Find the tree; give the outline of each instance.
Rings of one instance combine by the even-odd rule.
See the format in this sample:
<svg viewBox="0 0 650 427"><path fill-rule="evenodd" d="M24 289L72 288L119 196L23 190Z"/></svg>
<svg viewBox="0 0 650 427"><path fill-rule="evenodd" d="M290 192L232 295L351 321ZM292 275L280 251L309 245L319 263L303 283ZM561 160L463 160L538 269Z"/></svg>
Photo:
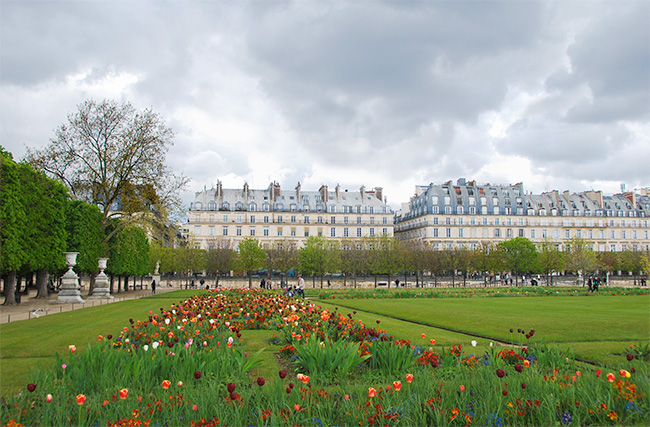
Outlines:
<svg viewBox="0 0 650 427"><path fill-rule="evenodd" d="M487 286L488 278L488 274L493 274L502 270L501 252L498 246L495 242L487 241L483 241L475 248L473 256L473 263L475 270L482 273L484 281L484 286Z"/></svg>
<svg viewBox="0 0 650 427"><path fill-rule="evenodd" d="M208 246L209 248L206 253L206 268L216 274L215 286L219 286L219 279L222 273L231 271L235 269L237 258L237 254L233 247L232 248L231 240L222 238L216 238L209 241Z"/></svg>
<svg viewBox="0 0 650 427"><path fill-rule="evenodd" d="M292 269L296 268L298 264L298 252L292 242L288 240L283 240L281 241L276 241L272 242L271 246L266 252L266 267L271 272L278 270L283 275Z"/></svg>
<svg viewBox="0 0 650 427"><path fill-rule="evenodd" d="M239 261L242 269L248 273L249 281L249 288L252 288L252 277L253 271L258 270L263 267L265 261L266 255L264 250L261 246L260 242L256 239L248 237L241 241L238 246L239 256Z"/></svg>
<svg viewBox="0 0 650 427"><path fill-rule="evenodd" d="M544 239L539 246L539 250L537 258L539 268L547 277L547 284L552 286L552 273L562 271L564 264L563 259L563 255L557 244L547 239Z"/></svg>
<svg viewBox="0 0 650 427"><path fill-rule="evenodd" d="M592 248L585 240L578 238L573 238L568 241L565 246L565 267L569 271L581 274L582 276L583 287L586 281L586 275L595 271L598 265L596 256Z"/></svg>
<svg viewBox="0 0 650 427"><path fill-rule="evenodd" d="M616 252L608 251L610 252L602 252L598 253L598 268L604 271L608 272L612 272L616 271L620 269L620 261L618 256Z"/></svg>
<svg viewBox="0 0 650 427"><path fill-rule="evenodd" d="M90 205L80 201L68 201L66 208L66 229L67 233L66 250L73 252L78 252L76 269L80 272L88 273L94 276L98 271L98 259L107 256L107 246L104 242L104 233L101 226L102 222L102 212L94 205ZM92 293L93 282L91 286L89 293Z"/></svg>
<svg viewBox="0 0 650 427"><path fill-rule="evenodd" d="M13 160L12 155L0 147L0 272L4 278L4 285L5 305L12 305L16 304L15 296L17 271L23 266L27 258L27 252L24 241L27 225L27 216L25 211L21 187L20 172L18 166Z"/></svg>
<svg viewBox="0 0 650 427"><path fill-rule="evenodd" d="M620 267L623 271L632 273L635 287L637 284L637 275L643 270L642 261L643 256L643 252L637 251L626 250L619 253L620 260Z"/></svg>
<svg viewBox="0 0 650 427"><path fill-rule="evenodd" d="M300 250L299 255L299 260L300 270L303 274L321 277L321 288L322 286L322 278L327 270L327 262L328 240L323 236L310 236Z"/></svg>
<svg viewBox="0 0 650 427"><path fill-rule="evenodd" d="M110 242L110 253L107 270L113 275L125 276L125 290L128 289L128 276L146 275L149 271L149 246L147 238L144 232L141 228L134 226L127 226L118 230Z"/></svg>
<svg viewBox="0 0 650 427"><path fill-rule="evenodd" d="M30 166L26 164L20 164L19 169L21 180L21 190L23 194L23 206L26 215L27 225L23 238L28 247L26 251L27 255L23 268L31 278L36 271L37 298L48 298L47 281L49 271L53 272L65 267L63 252L66 247L66 220L65 211L68 198L66 189L60 183L48 178L41 172L37 172Z"/></svg>
<svg viewBox="0 0 650 427"><path fill-rule="evenodd" d="M27 159L36 169L61 182L68 188L72 197L100 207L103 213L102 228L106 229L112 217L129 218L140 221L165 221L169 211L180 206L179 192L187 182L187 178L173 175L165 163L166 154L172 143L173 133L160 116L149 109L137 112L130 103L105 100L98 102L91 99L79 105L77 113L68 115L68 122L55 129L55 136L43 150L28 150ZM106 242L128 222L124 221L104 237Z"/></svg>
<svg viewBox="0 0 650 427"><path fill-rule="evenodd" d="M534 244L529 239L521 237L518 237L502 242L499 245L502 251L506 268L510 271L515 274L516 284L518 281L518 276L521 274L530 272L535 269L537 259L537 250Z"/></svg>

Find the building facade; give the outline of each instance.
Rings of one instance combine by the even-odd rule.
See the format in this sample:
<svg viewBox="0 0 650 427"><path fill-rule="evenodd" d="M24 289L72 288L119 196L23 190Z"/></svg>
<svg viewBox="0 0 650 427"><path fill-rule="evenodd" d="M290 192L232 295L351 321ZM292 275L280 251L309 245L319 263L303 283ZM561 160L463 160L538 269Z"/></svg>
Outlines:
<svg viewBox="0 0 650 427"><path fill-rule="evenodd" d="M456 183L432 184L428 186L416 186L415 194L408 203L403 204L402 211L395 216L394 231L396 238L402 241L425 241L435 249L450 249L457 246L475 248L483 241L503 241L516 237L525 237L536 243L547 239L556 243L561 247L571 238L583 238L597 251L650 250L650 193L646 188L639 193L629 192L607 196L599 191L575 193L553 191L540 194L526 194L523 184L505 185L481 185L461 178Z"/></svg>
<svg viewBox="0 0 650 427"><path fill-rule="evenodd" d="M301 247L309 236L321 235L331 239L358 239L369 236L393 235L393 210L384 202L382 188L378 187L367 191L364 186L355 192L341 189L338 183L333 191L323 184L318 191L303 190L300 183L292 190L283 190L277 182L271 183L267 189L251 189L246 182L241 189L225 189L219 181L216 186L196 193L194 202L190 205L187 228L196 248L210 249L226 241L234 246L247 237L258 239L265 248L269 248L273 242L287 242L297 248Z"/></svg>

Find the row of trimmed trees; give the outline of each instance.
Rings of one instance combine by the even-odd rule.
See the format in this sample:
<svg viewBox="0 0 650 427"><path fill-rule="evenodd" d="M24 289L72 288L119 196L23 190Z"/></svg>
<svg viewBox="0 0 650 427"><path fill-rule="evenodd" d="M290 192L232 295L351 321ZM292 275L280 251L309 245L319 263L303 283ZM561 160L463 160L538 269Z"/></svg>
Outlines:
<svg viewBox="0 0 650 427"><path fill-rule="evenodd" d="M117 219L106 221L104 215L97 206L70 199L68 191L61 183L49 178L26 163L16 163L11 154L0 147L0 270L4 285L5 304L15 304L22 277L30 283L34 277L37 291L36 298L48 298L48 278L53 275L58 277L66 270L64 252L79 252L75 269L78 273L93 276L99 272L97 258L109 257L107 273L113 276L133 276L149 274L149 244L142 228L123 224Z"/></svg>
<svg viewBox="0 0 650 427"><path fill-rule="evenodd" d="M205 250L184 248L178 249L154 249L156 259L161 259L161 272L185 271L190 272L207 271L218 278L221 274L236 271L247 273L251 287L253 274L259 270L276 271L283 274L293 270L314 278L319 277L321 288L325 275L340 274L346 279L356 280L356 276L375 276L375 284L380 276L397 277L402 274L413 274L417 283L427 274L433 276L434 280L442 276L450 277L454 285L459 278L464 283L471 276L478 273L486 280L488 275L510 273L517 284L523 274L545 274L551 282L553 274L562 272L581 273L584 281L587 275L597 272L626 271L635 275L650 271L650 263L647 252L594 252L584 240L574 239L565 244L562 251L557 244L547 240L538 245L525 238L516 238L499 243L484 242L475 249L460 247L438 251L432 249L424 243L403 243L392 237L372 237L359 240L330 240L322 236L310 236L303 247L298 249L290 240L278 241L265 250L255 238L248 238L239 243L238 248L232 247L229 240L217 238L210 242L211 250Z"/></svg>

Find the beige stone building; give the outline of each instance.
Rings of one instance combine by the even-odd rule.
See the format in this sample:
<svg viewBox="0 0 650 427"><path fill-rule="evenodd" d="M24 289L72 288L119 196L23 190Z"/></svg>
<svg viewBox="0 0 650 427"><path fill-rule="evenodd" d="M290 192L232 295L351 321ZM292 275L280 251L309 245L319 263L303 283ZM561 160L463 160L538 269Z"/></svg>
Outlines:
<svg viewBox="0 0 650 427"><path fill-rule="evenodd" d="M333 191L323 184L318 191L303 190L300 183L292 190L283 190L277 182L271 183L267 189L251 189L246 182L241 189L225 189L219 181L216 186L196 193L194 202L190 205L188 223L185 227L197 248L209 249L226 240L235 246L244 238L252 237L260 241L266 249L274 242L288 242L297 248L301 247L309 236L321 235L331 239L354 239L368 236L393 235L393 219L394 213L384 200L382 188L378 187L368 190L363 186L356 192L343 189L337 184Z"/></svg>
<svg viewBox="0 0 650 427"><path fill-rule="evenodd" d="M473 249L482 241L502 241L517 237L525 237L536 243L549 239L561 246L571 238L583 238L597 251L650 250L650 192L646 189L639 192L626 192L608 196L599 191L591 191L576 193L553 191L535 195L526 193L521 183L510 185L480 185L475 182L460 179L455 183L434 184L416 187L415 194L395 217L395 237L403 241L421 241L429 243L434 249L442 249L465 245Z"/></svg>

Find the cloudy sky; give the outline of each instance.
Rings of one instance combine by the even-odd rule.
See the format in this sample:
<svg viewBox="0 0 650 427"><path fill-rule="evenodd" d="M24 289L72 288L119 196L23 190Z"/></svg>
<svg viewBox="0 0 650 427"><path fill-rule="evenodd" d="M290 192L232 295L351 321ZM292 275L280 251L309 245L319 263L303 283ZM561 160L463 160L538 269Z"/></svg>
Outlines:
<svg viewBox="0 0 650 427"><path fill-rule="evenodd" d="M170 167L192 179L184 200L191 201L194 193L221 180L226 187L266 188L272 180L290 190L300 181L303 189L317 190L321 184L351 189L382 187L390 205L396 208L414 194L414 186L465 178L484 183L524 183L524 189L537 193L552 190L619 192L623 182L628 189L650 186L650 2L644 1L184 1L66 1L0 0L0 143L20 160L28 148L46 146L56 127L87 98L126 100L139 109L154 108L175 132L175 144L168 156Z"/></svg>

